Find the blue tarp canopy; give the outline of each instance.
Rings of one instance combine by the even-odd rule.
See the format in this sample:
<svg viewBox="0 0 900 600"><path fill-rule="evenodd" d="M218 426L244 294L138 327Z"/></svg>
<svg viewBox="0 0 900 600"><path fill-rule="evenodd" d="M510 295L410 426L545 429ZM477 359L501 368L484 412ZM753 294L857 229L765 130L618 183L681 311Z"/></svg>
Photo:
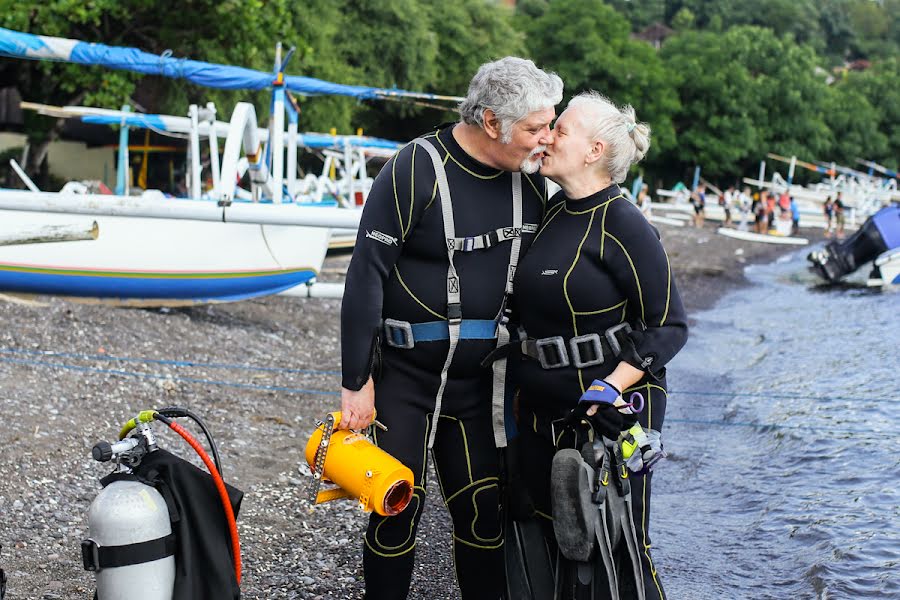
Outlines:
<svg viewBox="0 0 900 600"><path fill-rule="evenodd" d="M0 55L18 58L69 62L174 78L181 78L202 86L221 89L242 89L259 90L271 88L274 74L245 68L172 57L170 52L156 55L135 48L117 47L62 38L36 35L0 28ZM405 97L426 99L459 101L461 98L399 90L340 84L303 76L285 76L285 85L288 90L303 95L335 95L366 99L389 97Z"/></svg>

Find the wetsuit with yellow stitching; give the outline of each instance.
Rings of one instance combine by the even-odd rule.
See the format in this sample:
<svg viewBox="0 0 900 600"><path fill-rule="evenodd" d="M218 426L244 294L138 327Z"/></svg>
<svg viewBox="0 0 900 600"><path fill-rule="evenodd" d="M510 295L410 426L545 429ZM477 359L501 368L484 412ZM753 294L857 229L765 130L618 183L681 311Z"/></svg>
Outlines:
<svg viewBox="0 0 900 600"><path fill-rule="evenodd" d="M417 323L446 320L448 256L433 164L425 151L411 143L383 167L368 197L348 274L342 308L342 386L358 391L374 370L376 411L388 430L376 433L377 444L412 469L415 476L415 496L409 507L396 517L372 516L365 536L364 561L367 600L405 598L410 584L417 527L424 501L427 443L441 372L450 347L447 340L418 343L411 350L382 345L380 362L374 351L384 318ZM478 364L496 346L496 340L461 339L449 370L433 453L442 493L453 521L453 555L463 598L500 598L502 588L503 566L498 484L499 461L491 426L491 371ZM457 237L477 236L512 224L512 175L477 162L459 147L448 128L425 137L435 143L447 170ZM490 320L497 317L505 291L511 244L506 242L483 249L455 254L454 262L460 278L462 319ZM546 204L545 182L538 176L522 176L523 212L522 254L534 238Z"/></svg>
<svg viewBox="0 0 900 600"><path fill-rule="evenodd" d="M531 338L562 336L566 341L576 336L602 332L626 320L634 329L635 353L582 369L572 366L545 371L536 360L524 359L517 369L520 398L519 420L521 463L529 465L530 490L538 512L550 519L549 481L551 461L555 450L548 423L569 413L592 380L606 378L622 359L648 374L622 394L627 398L633 390L643 393L647 406L638 418L643 426L662 431L666 401L665 364L678 352L687 339L686 315L672 275L670 263L657 233L638 209L624 197L616 184L587 198L573 201L560 192L551 201L541 229L528 254L521 261L514 280L520 321ZM650 476L632 478L633 515L641 551L647 599L666 598L650 556L649 519ZM634 582L621 582L623 598L629 598L626 588Z"/></svg>

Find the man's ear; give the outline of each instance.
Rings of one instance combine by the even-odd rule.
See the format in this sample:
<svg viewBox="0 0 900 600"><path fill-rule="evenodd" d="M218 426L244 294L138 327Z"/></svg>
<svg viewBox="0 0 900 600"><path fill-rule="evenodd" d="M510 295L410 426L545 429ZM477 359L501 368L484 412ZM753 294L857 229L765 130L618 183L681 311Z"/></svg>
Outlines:
<svg viewBox="0 0 900 600"><path fill-rule="evenodd" d="M501 130L500 121L496 114L490 109L485 109L483 116L483 129L491 139L496 140L500 139L501 135Z"/></svg>

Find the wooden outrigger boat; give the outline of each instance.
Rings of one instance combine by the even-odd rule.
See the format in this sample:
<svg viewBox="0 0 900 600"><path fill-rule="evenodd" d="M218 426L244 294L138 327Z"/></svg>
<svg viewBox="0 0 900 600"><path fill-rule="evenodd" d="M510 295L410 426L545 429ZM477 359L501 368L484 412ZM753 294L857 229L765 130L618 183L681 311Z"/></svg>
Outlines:
<svg viewBox="0 0 900 600"><path fill-rule="evenodd" d="M59 295L129 303L160 305L231 301L279 292L314 280L320 269L334 229L355 231L359 222L358 198L366 194L365 161L371 155L390 156L401 144L372 138L298 133L298 111L290 91L308 95L335 94L363 98L410 98L454 101L458 98L330 83L305 77L284 76L285 66L292 52L282 61L279 44L273 73L153 55L131 48L119 48L17 32L0 28L0 53L23 58L57 60L184 78L207 87L258 89L272 87L272 121L269 128L258 128L253 105L238 102L229 122L216 121L214 106L191 106L186 117L150 115L83 107L36 107L47 114L121 125L118 184L114 195L93 194L75 181L58 193L15 190L0 190L0 233L69 223L73 214L93 215L99 224L99 239L0 247L0 291ZM126 177L128 127L143 127L189 135L187 198L173 198L153 189L131 196ZM325 154L326 170L337 174L326 183L313 176L297 180L297 147L313 148ZM208 138L212 190L201 191L200 138ZM224 138L224 151L219 153L219 137ZM240 180L249 181L247 189L238 186Z"/></svg>

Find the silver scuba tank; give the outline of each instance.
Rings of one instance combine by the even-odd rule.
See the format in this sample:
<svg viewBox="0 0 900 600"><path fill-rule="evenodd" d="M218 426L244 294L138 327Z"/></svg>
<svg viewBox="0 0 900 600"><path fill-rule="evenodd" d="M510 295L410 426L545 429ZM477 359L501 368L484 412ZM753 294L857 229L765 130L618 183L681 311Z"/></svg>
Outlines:
<svg viewBox="0 0 900 600"><path fill-rule="evenodd" d="M97 600L173 600L176 569L174 553L175 542L167 504L162 495L153 487L127 477L132 467L140 463L142 457L158 449L153 433L146 423L138 424L134 435L115 443L99 442L92 450L93 458L101 462L115 461L118 473L125 474L124 478L112 481L102 489L89 508L88 516L89 538L82 542L82 556L85 569L96 572Z"/></svg>
<svg viewBox="0 0 900 600"><path fill-rule="evenodd" d="M172 531L167 505L161 494L154 488L137 481L113 481L101 491L89 507L88 519L90 540L99 548L118 547L161 539L171 535ZM122 566L99 568L96 579L98 600L172 600L176 570L174 554L156 560Z"/></svg>

